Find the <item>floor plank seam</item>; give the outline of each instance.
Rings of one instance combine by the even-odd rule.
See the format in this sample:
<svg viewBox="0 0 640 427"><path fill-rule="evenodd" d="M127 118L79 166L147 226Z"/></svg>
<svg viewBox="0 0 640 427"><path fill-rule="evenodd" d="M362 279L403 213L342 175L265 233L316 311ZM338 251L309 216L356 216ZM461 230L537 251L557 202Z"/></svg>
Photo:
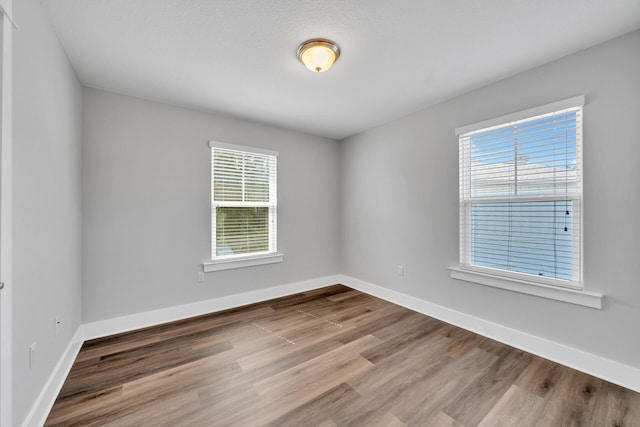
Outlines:
<svg viewBox="0 0 640 427"><path fill-rule="evenodd" d="M343 327L343 325L339 323L326 319L320 319L320 317L316 316L311 313L298 309L296 311L308 317L310 317L316 319L321 320L326 323L328 323L334 326L341 328Z"/></svg>
<svg viewBox="0 0 640 427"><path fill-rule="evenodd" d="M254 322L251 323L251 324L268 333L280 339L285 341L290 344L295 345L295 342L284 337L275 333L272 331L266 328L261 326Z"/></svg>

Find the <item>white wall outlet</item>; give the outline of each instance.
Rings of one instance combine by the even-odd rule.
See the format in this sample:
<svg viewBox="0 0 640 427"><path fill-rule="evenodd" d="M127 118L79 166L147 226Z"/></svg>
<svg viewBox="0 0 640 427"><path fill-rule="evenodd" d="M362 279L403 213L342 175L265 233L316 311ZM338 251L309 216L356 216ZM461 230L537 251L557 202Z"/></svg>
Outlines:
<svg viewBox="0 0 640 427"><path fill-rule="evenodd" d="M29 350L29 368L33 368L35 367L36 357L36 353L37 343L35 342L30 345Z"/></svg>
<svg viewBox="0 0 640 427"><path fill-rule="evenodd" d="M197 281L200 282L204 282L205 278L205 273L203 272L198 272L197 275Z"/></svg>
<svg viewBox="0 0 640 427"><path fill-rule="evenodd" d="M404 276L405 270L403 265L398 265L397 268L397 272L398 276Z"/></svg>
<svg viewBox="0 0 640 427"><path fill-rule="evenodd" d="M54 336L58 336L60 327L61 325L60 316L58 315L57 314L54 318Z"/></svg>

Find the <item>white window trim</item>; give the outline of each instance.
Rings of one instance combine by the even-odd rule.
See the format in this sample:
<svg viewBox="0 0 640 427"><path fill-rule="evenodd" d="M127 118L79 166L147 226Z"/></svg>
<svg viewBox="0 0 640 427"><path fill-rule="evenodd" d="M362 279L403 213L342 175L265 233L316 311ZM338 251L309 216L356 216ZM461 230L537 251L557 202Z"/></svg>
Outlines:
<svg viewBox="0 0 640 427"><path fill-rule="evenodd" d="M585 102L585 96L581 95L575 97L532 108L471 124L459 127L455 129L456 136L482 129L500 125L549 113L549 112L562 110L577 107L584 106Z"/></svg>
<svg viewBox="0 0 640 427"><path fill-rule="evenodd" d="M489 270L470 266L461 265L449 268L451 278L512 291L570 303L598 309L602 309L603 294L585 290L583 282L580 288L563 285L561 280L551 280L546 283L538 278L534 281L525 280L521 277L511 277L507 274L491 274ZM521 111L456 128L454 133L458 136L479 130L549 113L549 112L585 106L585 95L575 97ZM584 257L583 248L580 247L580 257ZM466 251L465 247L461 246L460 252ZM584 196L580 198L582 202Z"/></svg>
<svg viewBox="0 0 640 427"><path fill-rule="evenodd" d="M269 155L277 157L279 156L279 152L277 151L270 150L248 146L241 145L237 144L226 143L210 140L209 145L210 148L219 148L240 151L255 153L260 154Z"/></svg>
<svg viewBox="0 0 640 427"><path fill-rule="evenodd" d="M598 309L602 309L603 294L584 290L542 284L528 281L469 270L459 267L449 267L451 278L502 289L541 297Z"/></svg>
<svg viewBox="0 0 640 427"><path fill-rule="evenodd" d="M284 261L284 253L276 252L267 252L233 256L219 257L202 263L204 273L255 266L279 263ZM278 157L280 152L270 150L236 144L227 143L210 140L208 143L209 148L218 148L268 155ZM217 205L224 205L235 206L243 204L239 202L217 202ZM271 207L272 203L258 203L267 207ZM277 233L273 237L275 246L277 243ZM257 203L251 203L252 207Z"/></svg>
<svg viewBox="0 0 640 427"><path fill-rule="evenodd" d="M212 272L240 268L271 264L276 263L280 263L284 261L284 253L267 253L267 254L247 256L234 258L230 258L212 261L203 262L203 272Z"/></svg>

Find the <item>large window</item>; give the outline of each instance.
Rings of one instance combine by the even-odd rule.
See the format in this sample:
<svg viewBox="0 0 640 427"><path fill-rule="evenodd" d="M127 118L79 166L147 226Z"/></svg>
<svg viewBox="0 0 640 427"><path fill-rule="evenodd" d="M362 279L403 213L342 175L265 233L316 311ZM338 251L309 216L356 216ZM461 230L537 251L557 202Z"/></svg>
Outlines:
<svg viewBox="0 0 640 427"><path fill-rule="evenodd" d="M460 207L460 268L538 283L582 289L581 270L582 142L582 114L583 96L459 129Z"/></svg>
<svg viewBox="0 0 640 427"><path fill-rule="evenodd" d="M277 201L277 152L214 142L210 142L212 161L211 185L212 193L211 223L212 227L212 260L221 260L276 253Z"/></svg>

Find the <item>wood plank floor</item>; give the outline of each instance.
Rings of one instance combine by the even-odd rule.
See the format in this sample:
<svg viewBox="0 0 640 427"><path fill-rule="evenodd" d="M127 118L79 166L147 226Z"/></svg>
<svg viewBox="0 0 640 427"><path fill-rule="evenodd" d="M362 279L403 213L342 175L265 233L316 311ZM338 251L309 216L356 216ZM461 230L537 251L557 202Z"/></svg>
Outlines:
<svg viewBox="0 0 640 427"><path fill-rule="evenodd" d="M80 352L48 418L46 426L403 426L640 426L640 394L590 376L351 289L338 285L248 306L86 342Z"/></svg>

